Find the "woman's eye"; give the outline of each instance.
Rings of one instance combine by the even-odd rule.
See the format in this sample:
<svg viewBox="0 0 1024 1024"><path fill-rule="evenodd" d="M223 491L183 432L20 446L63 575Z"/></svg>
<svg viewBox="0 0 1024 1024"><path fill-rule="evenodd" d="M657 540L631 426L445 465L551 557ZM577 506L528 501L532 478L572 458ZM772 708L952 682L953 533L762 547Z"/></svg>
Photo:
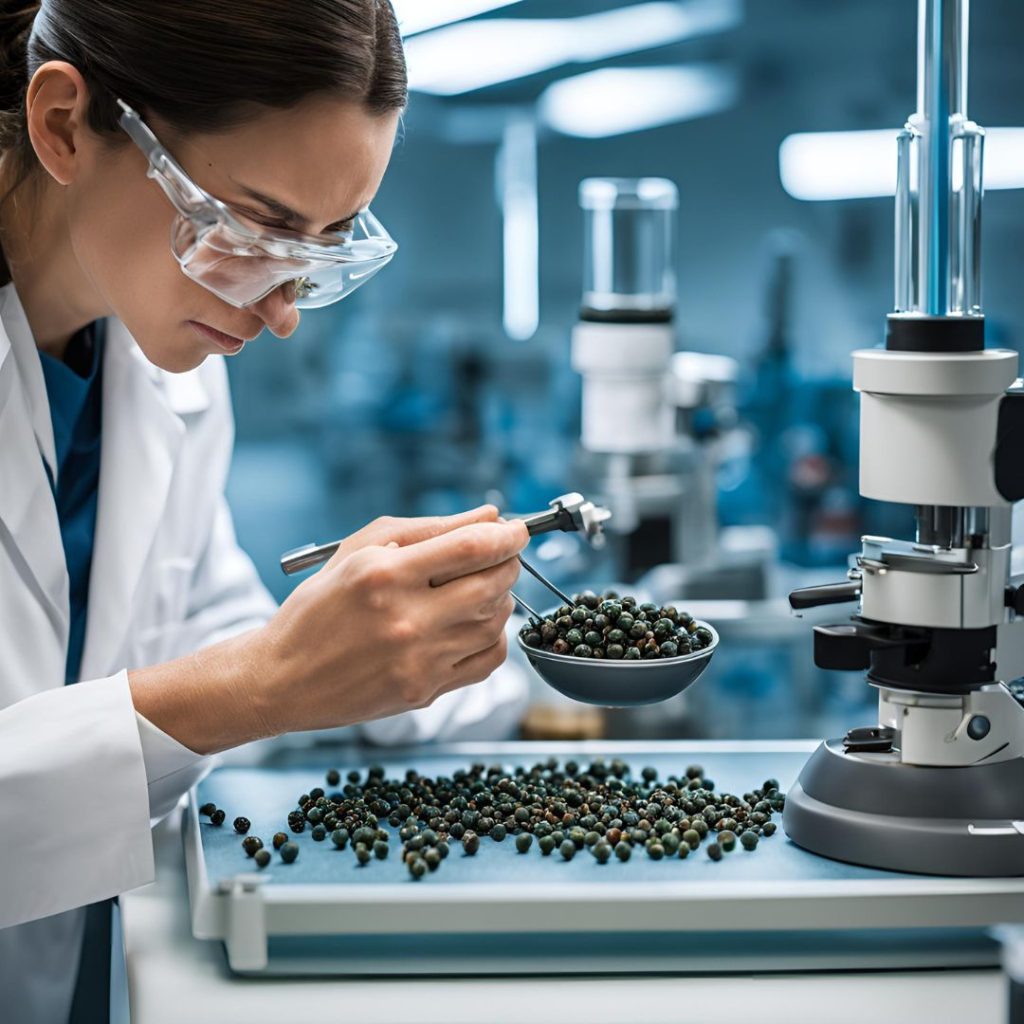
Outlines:
<svg viewBox="0 0 1024 1024"><path fill-rule="evenodd" d="M235 208L235 212L253 224L275 230L281 230L286 227L282 222L273 220L266 215L246 208Z"/></svg>

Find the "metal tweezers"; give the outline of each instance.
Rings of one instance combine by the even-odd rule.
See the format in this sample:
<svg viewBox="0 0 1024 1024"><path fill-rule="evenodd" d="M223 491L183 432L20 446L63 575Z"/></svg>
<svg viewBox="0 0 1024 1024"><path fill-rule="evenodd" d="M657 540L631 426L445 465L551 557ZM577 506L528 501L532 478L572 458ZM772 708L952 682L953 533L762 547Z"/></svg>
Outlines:
<svg viewBox="0 0 1024 1024"><path fill-rule="evenodd" d="M546 510L525 515L511 515L506 518L523 520L531 536L557 531L583 533L595 546L603 541L602 524L610 518L611 512L606 508L595 505L575 491L553 499ZM335 541L325 544L312 543L287 552L281 556L280 563L283 573L291 575L321 564L329 560L337 550L341 542ZM571 606L575 603L521 557L519 561L526 570L567 604ZM517 602L533 617L540 618L530 607L513 594Z"/></svg>

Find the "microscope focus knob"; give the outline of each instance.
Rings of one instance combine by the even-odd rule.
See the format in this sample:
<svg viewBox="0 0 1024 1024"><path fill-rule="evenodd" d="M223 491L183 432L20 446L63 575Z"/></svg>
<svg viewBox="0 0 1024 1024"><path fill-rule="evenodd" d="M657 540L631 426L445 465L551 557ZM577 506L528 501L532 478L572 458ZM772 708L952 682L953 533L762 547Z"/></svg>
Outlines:
<svg viewBox="0 0 1024 1024"><path fill-rule="evenodd" d="M989 733L991 729L991 722L985 715L973 715L968 723L966 730L968 736L973 740L979 741L985 738Z"/></svg>

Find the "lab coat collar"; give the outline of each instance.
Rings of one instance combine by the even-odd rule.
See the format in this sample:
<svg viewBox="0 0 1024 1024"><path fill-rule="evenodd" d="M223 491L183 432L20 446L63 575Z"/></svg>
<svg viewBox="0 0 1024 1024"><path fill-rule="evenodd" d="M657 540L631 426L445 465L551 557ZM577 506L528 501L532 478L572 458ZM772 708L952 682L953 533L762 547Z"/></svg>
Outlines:
<svg viewBox="0 0 1024 1024"><path fill-rule="evenodd" d="M28 407L30 423L40 451L55 481L57 472L55 444L44 375L32 332L19 297L12 282L0 288L0 368L8 354L14 358Z"/></svg>
<svg viewBox="0 0 1024 1024"><path fill-rule="evenodd" d="M116 663L127 633L133 599L145 565L151 564L151 550L165 508L176 459L186 429L183 417L204 411L210 400L198 370L176 376L151 365L120 320L108 322L103 381L103 418L98 505L82 671L83 679L104 675L122 666Z"/></svg>
<svg viewBox="0 0 1024 1024"><path fill-rule="evenodd" d="M69 617L68 580L56 507L44 462L54 468L56 460L53 433L41 364L25 314L12 284L0 288L0 547L5 539L14 546L10 558L24 563L25 599L36 599L45 610L58 644L66 644Z"/></svg>

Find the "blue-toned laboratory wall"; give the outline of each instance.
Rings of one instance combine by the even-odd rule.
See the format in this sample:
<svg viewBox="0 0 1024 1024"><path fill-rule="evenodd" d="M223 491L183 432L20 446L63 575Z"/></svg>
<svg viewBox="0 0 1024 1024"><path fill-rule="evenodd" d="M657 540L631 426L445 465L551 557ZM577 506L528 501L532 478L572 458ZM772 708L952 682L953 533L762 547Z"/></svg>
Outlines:
<svg viewBox="0 0 1024 1024"><path fill-rule="evenodd" d="M730 32L615 63L715 60L735 66L743 86L736 106L716 116L605 139L588 140L542 133L538 142L541 327L529 342L509 340L502 331L502 224L495 183L496 141L509 111L529 111L540 89L530 81L443 103L414 93L392 163L374 208L402 246L393 264L344 304L307 313L295 337L283 342L266 335L229 363L237 418L237 444L229 491L239 536L278 599L294 586L276 567L286 548L342 536L379 514L414 515L453 511L491 498L522 512L573 486L580 387L569 366L569 335L579 302L582 244L576 185L588 175L664 175L680 185L678 346L740 359L742 411L760 440L745 474L729 480L720 500L725 522L764 522L781 530L783 552L798 564L837 563L864 526L902 521L899 510L866 507L856 495L857 403L849 388L850 351L879 341L892 300L892 199L802 203L786 195L779 180L778 145L791 132L898 127L915 106L916 0L748 0L742 25ZM971 7L970 113L983 126L1024 124L1024 6L1014 0L987 0ZM1018 283L1024 193L1004 190L986 197L984 224L984 299L990 339L1016 348L1024 323ZM828 458L840 513L828 545L807 544L815 529L795 514L787 451L804 445ZM769 315L773 257L781 248L794 254L784 318ZM610 4L528 3L524 15L584 13ZM477 138L455 138L460 116L477 126ZM765 357L773 338L782 360Z"/></svg>

